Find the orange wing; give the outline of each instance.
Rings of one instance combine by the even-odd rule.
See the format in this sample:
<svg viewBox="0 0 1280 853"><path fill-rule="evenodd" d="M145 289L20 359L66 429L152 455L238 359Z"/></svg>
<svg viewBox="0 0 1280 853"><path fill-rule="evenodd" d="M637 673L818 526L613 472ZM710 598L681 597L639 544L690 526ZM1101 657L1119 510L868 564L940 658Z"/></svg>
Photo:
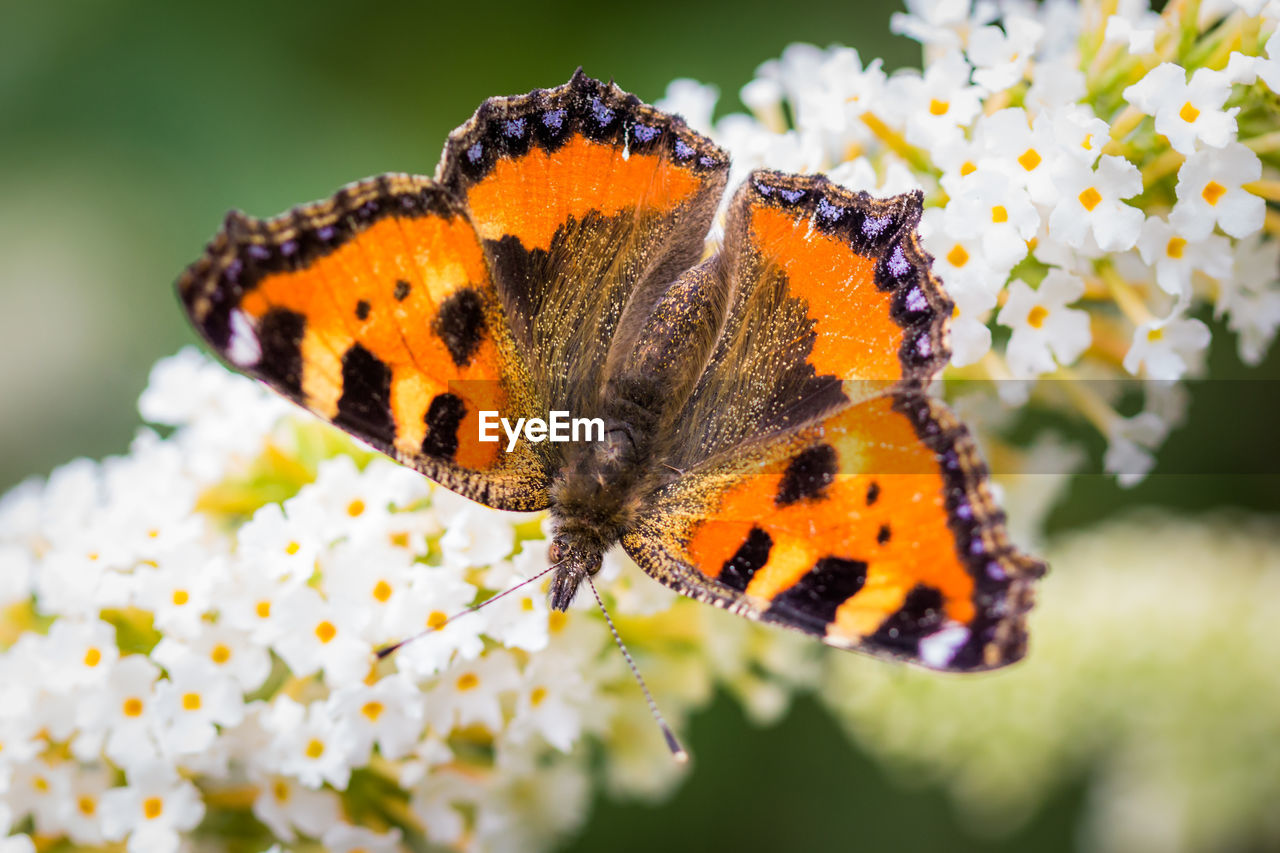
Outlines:
<svg viewBox="0 0 1280 853"><path fill-rule="evenodd" d="M179 279L179 294L197 329L221 357L362 440L470 498L501 509L530 510L546 507L548 478L530 446L523 441L514 453L503 453L498 442L479 442L479 411L495 410L512 419L545 410L533 393L493 284L479 239L463 208L436 181L407 175L387 175L350 185L332 198L262 222L233 211L202 257Z"/></svg>
<svg viewBox="0 0 1280 853"><path fill-rule="evenodd" d="M1045 567L1014 549L1004 532L1003 517L986 487L986 473L968 432L943 405L913 390L897 390L863 399L784 437L750 446L686 474L657 493L651 512L622 541L627 550L651 576L682 593L744 615L818 635L828 644L906 660L936 669L969 670L1002 666L1023 656L1025 645L1024 615L1031 605L1031 582Z"/></svg>
<svg viewBox="0 0 1280 853"><path fill-rule="evenodd" d="M717 347L683 414L682 452L672 464L682 469L761 434L774 434L801 426L848 402L842 383L856 379L867 385L859 394L883 391L898 383L923 384L934 378L948 362L947 327L953 306L935 278L915 232L923 199L918 192L882 201L832 185L825 177L758 171L750 174L731 202L722 250L715 260L731 300Z"/></svg>
<svg viewBox="0 0 1280 853"><path fill-rule="evenodd" d="M486 101L469 122L450 135L439 173L441 181L464 203L491 260L497 288L529 366L534 384L554 407L585 414L596 413L609 359L626 357L654 303L678 275L700 259L707 231L724 187L728 169L727 155L705 138L689 130L681 119L661 112L616 88L578 73L565 86Z"/></svg>

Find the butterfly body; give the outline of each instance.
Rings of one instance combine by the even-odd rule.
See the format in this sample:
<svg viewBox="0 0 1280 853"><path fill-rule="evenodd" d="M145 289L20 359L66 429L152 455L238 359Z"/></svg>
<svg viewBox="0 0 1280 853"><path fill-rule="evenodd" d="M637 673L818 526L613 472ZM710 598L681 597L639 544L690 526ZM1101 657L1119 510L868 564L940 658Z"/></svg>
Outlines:
<svg viewBox="0 0 1280 853"><path fill-rule="evenodd" d="M726 154L673 117L580 73L562 87L488 101L449 138L436 178L386 175L346 187L333 198L264 222L235 213L179 282L179 294L197 330L223 359L435 481L481 503L504 510L549 510L553 525L551 604L561 610L618 542L650 576L686 595L752 618L809 633L829 644L945 670L984 670L1021 657L1033 583L1044 567L1009 544L976 447L962 424L924 389L948 362L947 327L952 307L914 233L923 201L919 192L881 201L837 187L822 177L755 171L733 192L718 251L704 258L704 244L729 174ZM574 442L519 440L510 447L482 438L481 414L543 419L556 410L603 422L603 438Z"/></svg>

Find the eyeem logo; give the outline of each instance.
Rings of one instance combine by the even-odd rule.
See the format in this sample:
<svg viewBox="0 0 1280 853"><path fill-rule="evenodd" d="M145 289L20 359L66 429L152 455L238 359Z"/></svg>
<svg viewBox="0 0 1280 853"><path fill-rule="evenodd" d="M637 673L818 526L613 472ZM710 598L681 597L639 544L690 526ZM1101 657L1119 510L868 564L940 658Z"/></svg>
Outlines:
<svg viewBox="0 0 1280 853"><path fill-rule="evenodd" d="M538 418L518 418L513 426L506 417L500 417L498 411L482 410L479 414L479 428L478 441L483 442L498 442L500 438L498 431L499 424L507 437L506 453L512 452L522 434L529 442L538 443L545 441L557 442L604 441L604 421L600 418L571 418L568 411L551 410L548 421Z"/></svg>

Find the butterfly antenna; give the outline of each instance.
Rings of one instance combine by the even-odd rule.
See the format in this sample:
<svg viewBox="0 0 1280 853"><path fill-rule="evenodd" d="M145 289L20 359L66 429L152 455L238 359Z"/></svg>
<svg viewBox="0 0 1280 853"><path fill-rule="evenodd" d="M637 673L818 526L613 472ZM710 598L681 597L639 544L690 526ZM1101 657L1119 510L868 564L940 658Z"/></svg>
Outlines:
<svg viewBox="0 0 1280 853"><path fill-rule="evenodd" d="M440 630L458 618L476 611L540 579L560 566L559 562L530 577L480 602L452 615L435 627L430 627L419 633L377 650L376 654L377 660L383 660L404 646L422 637Z"/></svg>
<svg viewBox="0 0 1280 853"><path fill-rule="evenodd" d="M586 576L587 581L616 643L630 668L642 691L652 714L664 737L668 748L677 762L684 763L688 761L689 756L686 750L681 746L674 733L663 717L633 659L621 638L590 575Z"/></svg>

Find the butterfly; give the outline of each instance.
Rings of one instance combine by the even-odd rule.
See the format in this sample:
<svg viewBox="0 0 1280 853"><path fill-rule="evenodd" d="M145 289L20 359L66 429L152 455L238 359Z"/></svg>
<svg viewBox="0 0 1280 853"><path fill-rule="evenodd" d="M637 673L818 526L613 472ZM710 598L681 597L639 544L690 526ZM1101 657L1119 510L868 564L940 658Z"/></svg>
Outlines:
<svg viewBox="0 0 1280 853"><path fill-rule="evenodd" d="M470 120L450 134L435 178L390 173L348 185L333 197L264 221L234 212L176 286L194 328L224 361L441 485L493 509L549 512L552 522L550 604L563 611L618 543L649 576L678 592L749 618L801 631L835 646L954 672L998 667L1023 657L1034 582L1045 566L1012 546L974 441L955 415L925 391L949 360L947 331L953 308L916 236L923 196L918 192L882 200L841 188L821 176L755 170L732 192L718 252L704 250L730 174L727 154L682 121L580 71L565 86L485 101ZM543 441L527 430L512 442L484 440L481 418L544 419L554 411L600 421L593 440Z"/></svg>

